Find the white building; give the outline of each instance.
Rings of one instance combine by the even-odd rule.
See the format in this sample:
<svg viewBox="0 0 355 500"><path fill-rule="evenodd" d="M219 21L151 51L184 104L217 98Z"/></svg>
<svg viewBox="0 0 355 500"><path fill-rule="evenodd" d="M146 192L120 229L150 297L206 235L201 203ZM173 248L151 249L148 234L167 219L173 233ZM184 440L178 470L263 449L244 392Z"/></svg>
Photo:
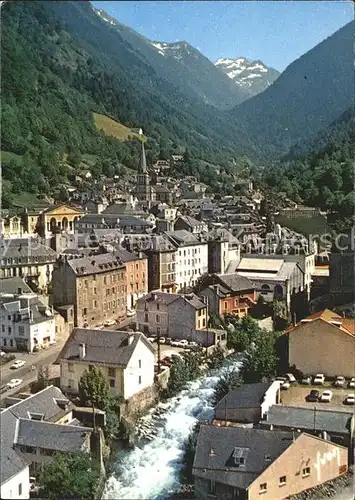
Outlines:
<svg viewBox="0 0 355 500"><path fill-rule="evenodd" d="M1 322L0 341L1 349L13 351L25 351L32 352L35 347L39 346L47 345L55 340L55 318L51 310L43 303L39 299L38 295L33 293L28 293L24 294L0 294L0 318Z"/></svg>
<svg viewBox="0 0 355 500"><path fill-rule="evenodd" d="M155 350L153 346L142 333L138 333L108 330L85 329L75 328L66 343L58 358L60 365L60 383L62 390L73 393L78 393L80 380L85 371L90 369L92 365L97 366L103 373L110 387L112 394L123 397L124 400L128 400L143 390L154 385L154 374Z"/></svg>
<svg viewBox="0 0 355 500"><path fill-rule="evenodd" d="M199 278L208 272L208 243L203 237L199 237L186 230L180 230L166 233L170 240L177 249L176 256L176 262L175 266L176 274L176 291L186 290L187 288L195 286Z"/></svg>

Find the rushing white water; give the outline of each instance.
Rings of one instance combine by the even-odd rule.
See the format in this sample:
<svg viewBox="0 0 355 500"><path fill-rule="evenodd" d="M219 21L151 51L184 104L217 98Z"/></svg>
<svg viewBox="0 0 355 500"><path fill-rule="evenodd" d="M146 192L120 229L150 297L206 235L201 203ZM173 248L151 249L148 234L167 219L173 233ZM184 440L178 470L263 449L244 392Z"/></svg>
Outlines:
<svg viewBox="0 0 355 500"><path fill-rule="evenodd" d="M169 401L168 411L156 422L156 435L152 440L134 448L133 450L120 452L118 460L114 465L114 473L108 478L102 498L106 500L123 499L164 499L171 493L179 489L179 472L181 468L185 442L195 422L200 421L210 420L213 415L213 408L210 403L213 395L213 390L220 376L233 365L237 367L240 363L235 359L226 366L189 384L188 388Z"/></svg>

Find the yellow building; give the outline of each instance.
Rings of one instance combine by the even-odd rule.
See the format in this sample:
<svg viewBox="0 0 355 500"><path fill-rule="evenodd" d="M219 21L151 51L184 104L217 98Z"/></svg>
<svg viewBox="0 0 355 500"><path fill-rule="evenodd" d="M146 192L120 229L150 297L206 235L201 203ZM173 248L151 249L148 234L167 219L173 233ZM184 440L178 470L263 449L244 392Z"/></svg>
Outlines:
<svg viewBox="0 0 355 500"><path fill-rule="evenodd" d="M3 237L8 238L21 238L23 234L24 230L20 216L15 213L12 213L4 210L2 214L1 221L1 233Z"/></svg>
<svg viewBox="0 0 355 500"><path fill-rule="evenodd" d="M44 208L40 208L31 210L26 210L23 217L24 219L24 226L26 231L29 235L37 233L44 238L48 238L55 232L65 231L69 233L74 233L74 222L82 216L84 212L76 208L63 203L60 204L50 205Z"/></svg>

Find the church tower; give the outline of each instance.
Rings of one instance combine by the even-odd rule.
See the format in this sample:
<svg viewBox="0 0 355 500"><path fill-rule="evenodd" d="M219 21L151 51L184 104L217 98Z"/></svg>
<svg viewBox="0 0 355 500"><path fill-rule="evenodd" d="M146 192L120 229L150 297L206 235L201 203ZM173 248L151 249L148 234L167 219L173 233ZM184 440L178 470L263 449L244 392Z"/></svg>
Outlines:
<svg viewBox="0 0 355 500"><path fill-rule="evenodd" d="M146 160L145 150L143 140L141 143L141 154L138 169L136 188L136 196L139 201L152 201L150 181L150 177L148 172Z"/></svg>

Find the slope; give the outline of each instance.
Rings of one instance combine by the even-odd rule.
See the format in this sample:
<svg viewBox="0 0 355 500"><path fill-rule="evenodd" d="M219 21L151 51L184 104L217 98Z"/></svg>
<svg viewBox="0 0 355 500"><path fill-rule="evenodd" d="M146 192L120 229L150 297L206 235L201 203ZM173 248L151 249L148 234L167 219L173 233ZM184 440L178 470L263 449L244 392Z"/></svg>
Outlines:
<svg viewBox="0 0 355 500"><path fill-rule="evenodd" d="M156 41L152 41L114 19L102 10L93 10L105 22L118 31L122 38L149 63L160 77L165 79L178 88L180 92L192 98L222 109L230 108L241 102L248 97L248 93L237 87L223 74L219 71L211 61L185 41L173 43L167 43Z"/></svg>
<svg viewBox="0 0 355 500"><path fill-rule="evenodd" d="M243 122L253 139L270 150L286 153L290 146L296 142L316 133L328 125L352 105L354 88L353 57L353 43L354 21L342 28L291 64L271 86L262 93L238 106L231 112L233 116Z"/></svg>

